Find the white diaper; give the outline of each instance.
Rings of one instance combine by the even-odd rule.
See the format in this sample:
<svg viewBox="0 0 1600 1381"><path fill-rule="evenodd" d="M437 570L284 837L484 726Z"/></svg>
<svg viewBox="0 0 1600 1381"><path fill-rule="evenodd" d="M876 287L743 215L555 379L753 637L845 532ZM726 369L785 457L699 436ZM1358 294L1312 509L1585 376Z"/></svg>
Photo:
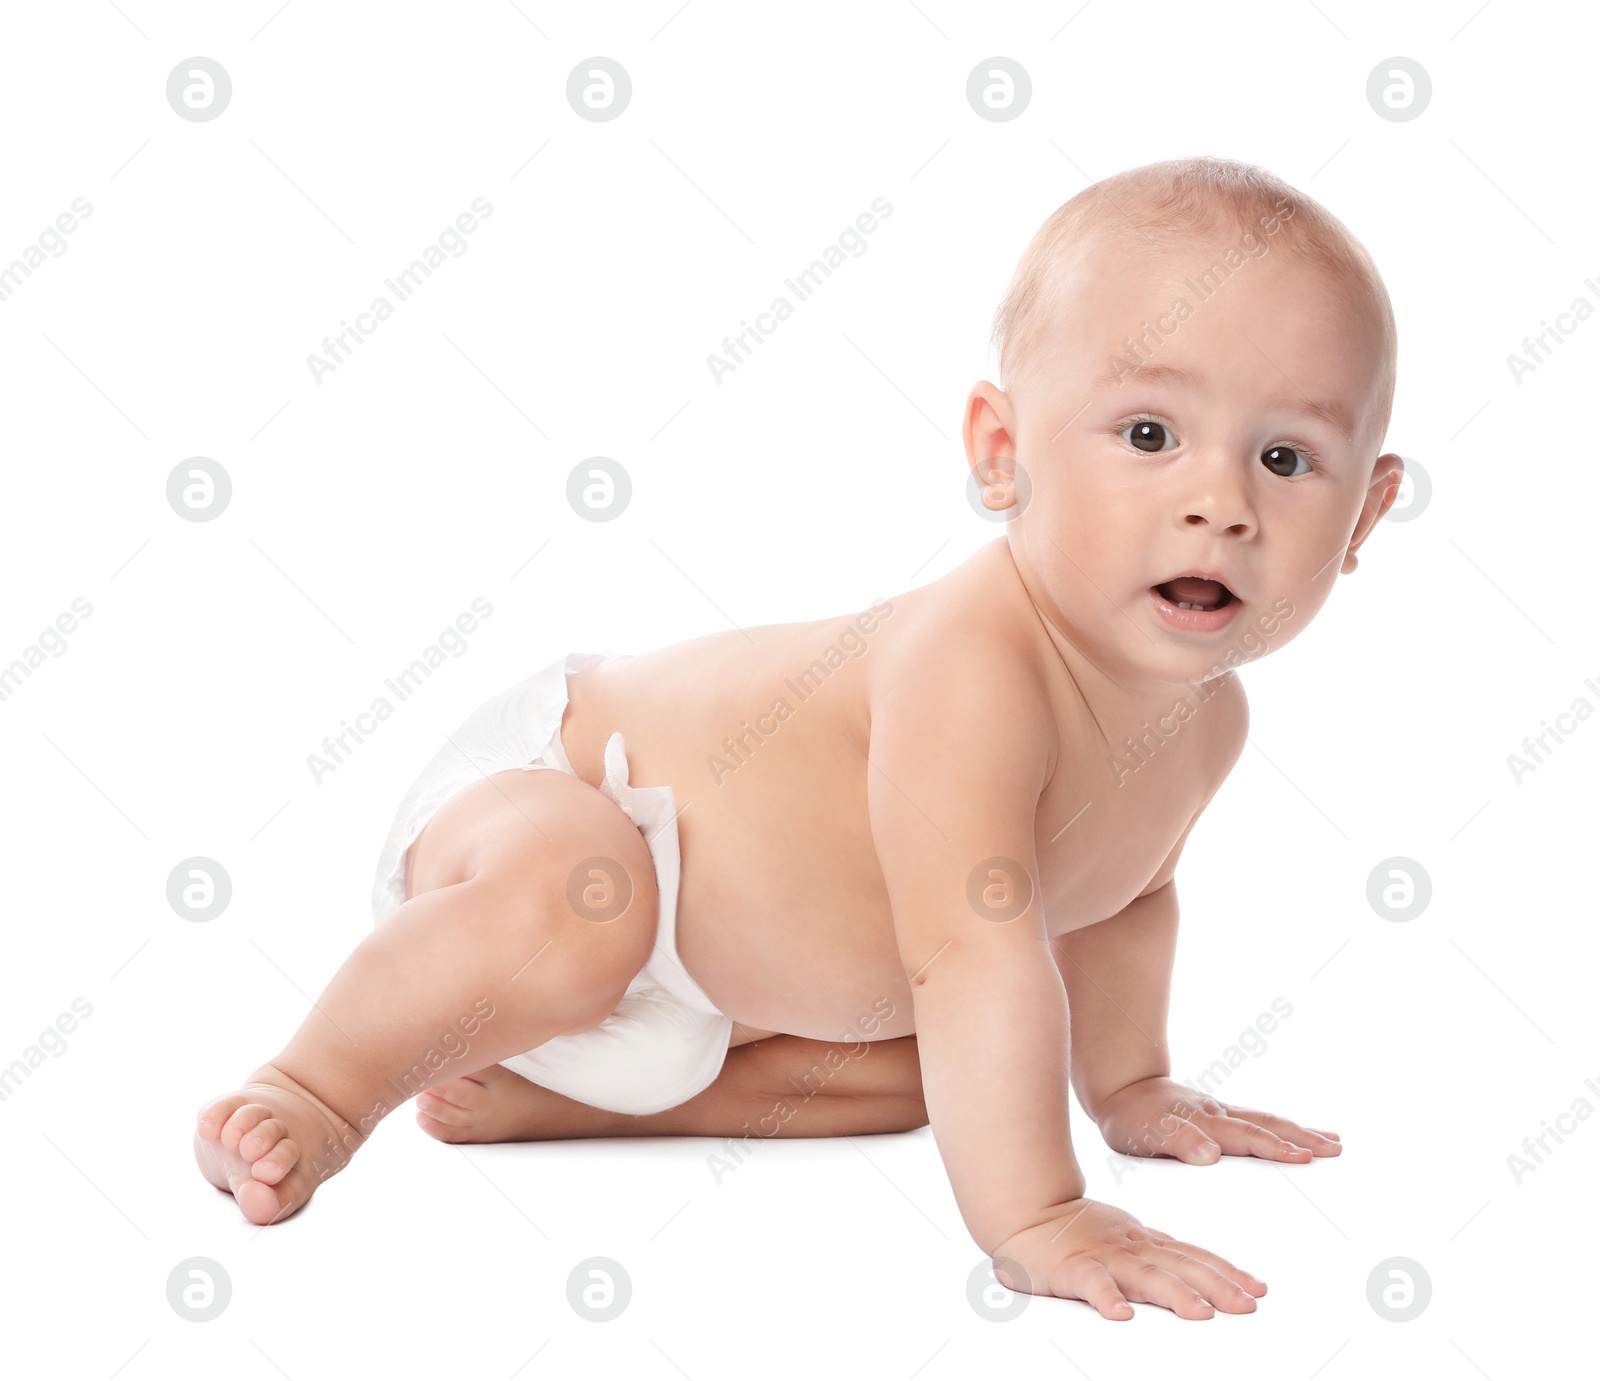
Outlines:
<svg viewBox="0 0 1600 1381"><path fill-rule="evenodd" d="M627 1114L651 1114L687 1101L715 1081L726 1057L733 1021L716 1008L679 961L675 937L680 855L671 787L630 787L623 735L616 731L605 744L602 793L621 808L644 835L655 866L659 896L659 917L654 950L615 1010L595 1028L560 1036L499 1063L529 1080L591 1106ZM560 741L560 723L568 698L567 676L624 657L573 652L480 706L454 733L404 796L383 846L372 896L375 921L380 923L404 902L404 855L436 811L461 788L501 770L554 768L576 776Z"/></svg>

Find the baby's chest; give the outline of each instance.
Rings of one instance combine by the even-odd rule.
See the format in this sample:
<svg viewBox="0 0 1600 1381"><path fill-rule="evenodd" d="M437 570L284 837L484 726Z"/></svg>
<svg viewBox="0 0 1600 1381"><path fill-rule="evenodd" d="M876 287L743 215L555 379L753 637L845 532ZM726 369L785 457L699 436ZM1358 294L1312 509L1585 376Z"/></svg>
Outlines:
<svg viewBox="0 0 1600 1381"><path fill-rule="evenodd" d="M1046 790L1036 818L1035 844L1048 927L1053 935L1092 924L1116 914L1143 892L1167 860L1203 797L1191 784L1169 779L1160 790L1110 786L1098 791Z"/></svg>

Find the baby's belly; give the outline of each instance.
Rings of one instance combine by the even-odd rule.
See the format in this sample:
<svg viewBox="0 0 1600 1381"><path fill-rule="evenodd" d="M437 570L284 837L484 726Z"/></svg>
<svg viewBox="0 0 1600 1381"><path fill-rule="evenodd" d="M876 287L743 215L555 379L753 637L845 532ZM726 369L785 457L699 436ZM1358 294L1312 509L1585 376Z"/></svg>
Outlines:
<svg viewBox="0 0 1600 1381"><path fill-rule="evenodd" d="M912 1000L887 917L883 944L871 943L875 919L832 905L828 898L817 898L812 907L793 911L771 894L731 900L722 888L715 899L699 897L692 885L679 892L678 945L681 961L714 1004L737 1023L730 1045L780 1032L819 1040L891 1039L914 1031Z"/></svg>
<svg viewBox="0 0 1600 1381"><path fill-rule="evenodd" d="M818 1040L868 1041L893 1039L915 1031L910 991L903 983L870 984L844 976L835 984L822 984L800 991L774 991L763 975L756 983L746 983L738 969L728 966L708 981L708 973L697 972L695 976L715 1004L735 1021L729 1042L731 1047L783 1033ZM764 1025L754 1024L753 1016L761 1016Z"/></svg>
<svg viewBox="0 0 1600 1381"><path fill-rule="evenodd" d="M788 800L778 821L744 803L709 802L704 795L679 817L681 880L677 912L677 942L681 961L717 1007L737 1023L733 1043L754 1038L738 1028L827 1040L890 1039L914 1031L911 995L897 947L890 907L867 827L863 799L858 833L850 810L835 799L831 810L808 811L803 799Z"/></svg>

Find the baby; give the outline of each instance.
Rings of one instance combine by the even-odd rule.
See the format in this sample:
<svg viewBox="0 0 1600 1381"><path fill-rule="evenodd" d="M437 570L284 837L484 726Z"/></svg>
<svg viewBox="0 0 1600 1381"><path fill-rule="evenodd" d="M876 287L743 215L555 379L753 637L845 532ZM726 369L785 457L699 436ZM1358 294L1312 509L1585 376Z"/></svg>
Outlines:
<svg viewBox="0 0 1600 1381"><path fill-rule="evenodd" d="M1068 1086L1114 1151L1207 1164L1237 1154L1296 1164L1340 1153L1337 1136L1199 1094L1171 1078L1165 1021L1179 914L1174 875L1187 836L1244 747L1249 713L1235 667L1299 635L1396 497L1404 466L1382 444L1393 402L1397 337L1388 294L1366 250L1323 207L1257 167L1202 157L1146 165L1093 184L1053 213L1026 249L994 324L1004 388L980 381L967 398L962 429L975 497L1004 531L945 577L840 617L717 633L633 657L571 653L484 705L451 738L402 802L378 867L375 931L348 958L283 1052L200 1112L194 1147L202 1172L256 1224L285 1219L360 1148L381 1118L415 1095L423 1129L446 1143L607 1136L840 1136L931 1127L964 1222L1009 1289L1083 1300L1112 1320L1148 1301L1191 1319L1252 1311L1266 1284L1223 1259L1087 1197L1069 1126Z"/></svg>

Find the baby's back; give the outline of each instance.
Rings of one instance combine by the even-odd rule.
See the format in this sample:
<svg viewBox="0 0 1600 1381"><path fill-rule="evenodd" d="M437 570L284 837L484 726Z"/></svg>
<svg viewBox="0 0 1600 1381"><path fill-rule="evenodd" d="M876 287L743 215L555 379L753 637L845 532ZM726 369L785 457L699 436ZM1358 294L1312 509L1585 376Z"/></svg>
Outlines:
<svg viewBox="0 0 1600 1381"><path fill-rule="evenodd" d="M1039 805L1038 862L1052 934L1113 915L1148 883L1199 804L1204 770L1185 772L1176 752L1159 794L1130 781L1095 812L1082 806L1110 782L1100 735L1081 732L1081 701L1044 631L1001 538L939 581L851 613L819 621L730 630L651 651L574 676L562 740L578 776L598 785L604 741L617 729L624 734L633 784L673 788L682 859L677 944L684 964L717 1006L744 1026L827 1040L865 1024L877 1039L913 1031L911 995L868 819L869 748L874 711L909 697L935 697L955 679L993 676L1048 699L1052 730L1038 742L1046 783ZM1184 747L1189 758L1202 746L1197 732ZM1060 828L1081 812L1064 843Z"/></svg>

